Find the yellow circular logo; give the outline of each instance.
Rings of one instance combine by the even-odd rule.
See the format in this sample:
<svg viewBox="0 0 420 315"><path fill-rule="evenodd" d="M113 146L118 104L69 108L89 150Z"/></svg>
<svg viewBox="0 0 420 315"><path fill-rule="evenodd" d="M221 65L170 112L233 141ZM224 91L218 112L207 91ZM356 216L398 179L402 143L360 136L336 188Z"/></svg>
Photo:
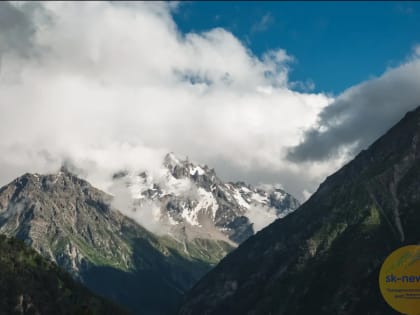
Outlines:
<svg viewBox="0 0 420 315"><path fill-rule="evenodd" d="M420 246L414 245L408 245L400 248L391 253L384 262L381 268L379 276L379 283L381 294L389 305L397 311L403 314L414 315L420 315Z"/></svg>

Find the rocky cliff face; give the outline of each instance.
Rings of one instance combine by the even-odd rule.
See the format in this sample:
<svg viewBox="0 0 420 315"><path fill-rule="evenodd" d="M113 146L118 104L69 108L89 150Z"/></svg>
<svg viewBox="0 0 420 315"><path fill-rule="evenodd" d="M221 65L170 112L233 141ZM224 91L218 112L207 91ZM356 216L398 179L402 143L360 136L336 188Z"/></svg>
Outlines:
<svg viewBox="0 0 420 315"><path fill-rule="evenodd" d="M25 174L0 190L0 233L8 235L13 235L23 240L51 260L76 273L88 262L96 264L105 264L126 270L132 267L130 248L120 234L123 224L130 224L123 216L109 207L110 197L93 187L85 181L78 178L63 168L58 174L44 176L36 174ZM91 250L97 248L101 250Z"/></svg>
<svg viewBox="0 0 420 315"><path fill-rule="evenodd" d="M164 314L170 312L177 304L182 293L196 282L199 278L233 248L227 242L196 238L182 242L168 236L156 236L145 229L110 206L112 200L111 196L93 187L88 182L63 169L59 173L50 175L26 174L0 189L0 233L21 239L44 256L67 270L97 293L107 296L139 313L154 314Z"/></svg>
<svg viewBox="0 0 420 315"><path fill-rule="evenodd" d="M379 293L378 282L379 269L386 256L400 246L420 243L420 207L420 108L407 114L399 123L351 162L324 181L314 195L297 210L285 218L276 221L256 235L247 240L210 272L188 293L180 314L330 314L396 314L385 303Z"/></svg>
<svg viewBox="0 0 420 315"><path fill-rule="evenodd" d="M299 205L298 201L292 196L280 188L272 187L263 189L253 187L242 182L232 183L225 183L217 176L214 170L204 165L200 166L192 163L188 159L183 160L170 153L164 158L162 173L159 177L154 177L148 173L132 174L121 172L114 175L115 182L124 185L130 189L133 202L132 207L135 212L152 202L157 208L155 219L166 226L168 232L176 237L182 237L179 231L183 231L184 236L221 239L237 244L242 242L259 230L272 222L277 218L283 217L295 210Z"/></svg>

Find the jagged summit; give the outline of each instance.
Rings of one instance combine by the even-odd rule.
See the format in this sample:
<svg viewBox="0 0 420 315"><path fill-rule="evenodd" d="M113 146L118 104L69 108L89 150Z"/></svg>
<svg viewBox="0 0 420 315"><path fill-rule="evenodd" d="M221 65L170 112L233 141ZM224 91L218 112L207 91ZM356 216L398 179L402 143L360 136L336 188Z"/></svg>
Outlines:
<svg viewBox="0 0 420 315"><path fill-rule="evenodd" d="M134 208L140 208L151 201L158 205L160 209L159 220L168 225L168 230L178 235L187 231L185 237L226 238L239 244L260 229L277 218L285 216L297 208L299 202L289 194L282 190L273 188L266 190L259 188L255 188L243 182L232 183L224 182L217 176L214 170L205 165L198 165L186 159L179 158L173 153L168 153L163 160L163 175L159 178L154 178L147 171L140 174L130 174L126 172L119 172L113 175L113 179L129 187L133 200Z"/></svg>
<svg viewBox="0 0 420 315"><path fill-rule="evenodd" d="M181 160L177 157L175 155L173 152L170 152L165 155L163 163L166 167L174 167L181 164Z"/></svg>
<svg viewBox="0 0 420 315"><path fill-rule="evenodd" d="M58 174L61 173L71 175L73 175L73 172L72 172L70 167L67 165L62 165L59 170L58 173Z"/></svg>
<svg viewBox="0 0 420 315"><path fill-rule="evenodd" d="M163 166L169 170L172 176L178 179L180 178L196 176L201 176L207 174L214 174L214 170L210 169L205 165L197 165L191 162L188 157L184 158L177 157L173 152L166 154L163 161Z"/></svg>

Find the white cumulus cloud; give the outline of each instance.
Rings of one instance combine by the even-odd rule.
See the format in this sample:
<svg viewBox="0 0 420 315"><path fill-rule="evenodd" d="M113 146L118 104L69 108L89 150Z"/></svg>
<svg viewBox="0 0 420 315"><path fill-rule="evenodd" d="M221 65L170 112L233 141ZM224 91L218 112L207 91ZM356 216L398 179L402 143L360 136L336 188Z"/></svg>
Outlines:
<svg viewBox="0 0 420 315"><path fill-rule="evenodd" d="M303 190L318 182L324 171L315 166L303 170L285 158L288 147L298 144L303 131L314 124L320 111L333 100L325 94L301 93L292 90L288 81L289 63L292 59L284 49L275 48L258 57L231 33L221 28L215 28L203 33L181 33L172 19L173 4L161 3L126 3L92 2L82 4L62 2L24 3L0 3L0 11L14 13L20 19L4 20L0 25L1 41L14 42L10 49L1 49L0 96L0 179L2 185L25 171L47 172L56 170L64 160L70 161L83 170L87 179L106 190L111 174L120 169L135 170L158 167L165 153L172 151L213 167L227 179L244 179L250 182L279 182L288 190L300 197Z"/></svg>

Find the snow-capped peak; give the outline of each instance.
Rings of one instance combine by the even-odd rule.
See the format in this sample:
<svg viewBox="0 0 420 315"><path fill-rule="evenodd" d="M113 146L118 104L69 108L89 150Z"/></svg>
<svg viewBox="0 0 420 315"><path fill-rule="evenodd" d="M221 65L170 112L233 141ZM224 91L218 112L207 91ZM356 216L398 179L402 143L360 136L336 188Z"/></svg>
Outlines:
<svg viewBox="0 0 420 315"><path fill-rule="evenodd" d="M115 181L124 182L124 187L128 188L132 199L133 211L147 211L147 206L151 201L160 211L160 216L154 216L164 223L173 227L183 226L188 227L194 227L196 237L202 237L209 234L206 227L210 225L220 231L233 242L240 243L257 231L270 223L277 218L283 217L298 207L299 203L296 199L279 188L271 188L267 190L260 188L255 188L242 182L232 183L226 183L217 177L214 171L205 165L194 164L187 159L179 159L172 152L165 156L162 166L161 175L153 177L146 171L134 175L122 172L114 176ZM148 222L139 222L147 228ZM170 228L166 230L174 230Z"/></svg>
<svg viewBox="0 0 420 315"><path fill-rule="evenodd" d="M177 166L180 165L181 165L181 160L176 157L174 153L171 152L165 155L167 156L164 157L164 161L163 163L167 168L171 168L172 169Z"/></svg>

